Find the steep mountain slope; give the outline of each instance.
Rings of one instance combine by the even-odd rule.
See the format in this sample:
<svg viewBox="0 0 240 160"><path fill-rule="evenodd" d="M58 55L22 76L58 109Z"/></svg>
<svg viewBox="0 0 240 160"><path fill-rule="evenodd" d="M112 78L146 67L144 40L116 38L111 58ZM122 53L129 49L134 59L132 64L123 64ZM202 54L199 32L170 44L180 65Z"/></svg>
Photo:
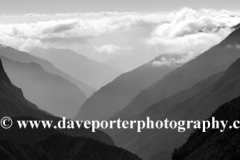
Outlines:
<svg viewBox="0 0 240 160"><path fill-rule="evenodd" d="M45 50L36 50L32 51L32 54L49 61L55 66L71 76L85 83L94 88L98 89L110 82L122 73L118 70L114 68L104 64L91 60L84 56L67 49L47 49Z"/></svg>
<svg viewBox="0 0 240 160"><path fill-rule="evenodd" d="M130 119L135 119L146 120L146 117L151 117L151 120L163 120L167 118L171 120L200 120L205 119L211 115L215 111L219 105L232 99L240 95L240 77L239 73L240 69L240 59L239 59L231 65L223 75L219 78L220 74L215 75L185 91L179 93L167 99L161 101L153 105L139 114ZM170 155L174 148L178 147L185 142L191 130L188 130L184 133L180 133L175 130L170 129L154 130L147 130L147 129L139 133L132 131L125 132L123 131L112 134L115 141L118 146L124 147L137 154L144 159L170 159ZM197 86L206 86L198 89L200 90L196 90ZM148 150L144 150L147 146Z"/></svg>
<svg viewBox="0 0 240 160"><path fill-rule="evenodd" d="M42 111L35 105L25 99L21 90L12 84L5 71L3 68L2 62L0 59L0 117L6 116L7 115L11 117L11 116L15 116L17 115L21 116L26 115L31 115L40 118L47 119L54 116L52 116L44 111Z"/></svg>
<svg viewBox="0 0 240 160"><path fill-rule="evenodd" d="M14 49L10 47L0 45L0 55L5 57L11 60L24 63L31 63L33 62L38 64L46 71L52 74L54 74L62 77L72 83L77 85L85 94L88 98L95 90L82 82L72 77L60 70L55 67L49 62L43 59L38 58L29 54L29 53L19 51Z"/></svg>
<svg viewBox="0 0 240 160"><path fill-rule="evenodd" d="M158 103L155 103L159 106L164 106L164 109L163 108L159 108L159 110L163 111L166 109L170 110L169 109L188 99L190 97L198 93L204 89L208 87L221 77L223 74L223 72L221 72L210 76L210 77L203 80L192 87L190 89L182 91L168 98L162 100ZM129 117L133 115L133 112L135 116L136 115L142 111L137 108L131 107L133 108L126 108L121 111L112 117L112 119L125 118L131 118Z"/></svg>
<svg viewBox="0 0 240 160"><path fill-rule="evenodd" d="M19 87L23 88L23 92L27 99L35 104L42 109L48 112L57 116L64 116L70 118L74 117L81 107L86 98L83 92L75 85L62 78L62 77L45 72L41 67L41 66L34 63L22 63L10 60L1 56L0 56L2 60L3 64L7 71L12 82Z"/></svg>
<svg viewBox="0 0 240 160"><path fill-rule="evenodd" d="M22 119L25 120L39 119L50 120L54 120L53 124L57 123L61 119L57 117L53 116L48 113L41 110L35 105L24 98L22 91L18 88L13 85L7 75L4 69L3 68L1 60L0 61L0 117L8 116L12 118L13 120L14 121ZM97 130L97 132L93 133L91 131L84 128L80 128L82 129L64 130L65 129L60 130L60 131L70 135L77 136L90 137L94 139L99 140L107 144L113 144L113 142L111 138L103 132ZM36 134L33 134L33 132L39 134L41 130L35 129L35 131L32 130L34 129L29 128L25 130L18 129L17 122L15 122L10 130L6 130L1 127L0 128L0 132L4 133L9 136L11 135L16 138L17 138L16 141L22 141L27 139L31 139L30 137L32 134L32 138L37 138ZM44 129L42 135L47 136L46 132L50 133ZM15 133L19 133L18 137ZM22 133L22 136L20 136L20 133ZM14 118L14 117L18 117L19 118ZM30 116L32 117L27 117Z"/></svg>
<svg viewBox="0 0 240 160"><path fill-rule="evenodd" d="M125 112L121 113L120 117L126 114L131 115L135 113L143 110L153 104L163 99L171 96L181 91L189 88L195 84L208 77L216 73L221 72L225 70L235 61L240 57L240 51L238 45L240 42L240 28L231 33L228 37L219 44L213 47L207 51L196 58L190 61L184 65L173 71L149 87L140 92L126 108Z"/></svg>
<svg viewBox="0 0 240 160"><path fill-rule="evenodd" d="M39 120L38 118L54 120L54 124L60 119L42 111L36 106L25 99L20 89L14 86L11 82L3 68L2 64L0 59L0 117L9 116L13 118L13 126L7 130L0 127L0 151L1 159L18 160L38 160L42 159L47 160L54 160L59 159L65 160L67 159L72 160L79 159L88 160L90 159L95 160L99 160L103 159L110 160L114 159L119 160L140 160L137 156L123 149L108 145L108 141L101 141L102 133L93 133L83 128L79 130L82 134L85 133L85 135L81 135L81 137L74 137L61 133L57 130L52 128L50 129L44 129L41 127L37 129L33 129L29 126L25 129L19 129L16 120ZM30 115L36 117L34 118L28 116ZM61 130L59 131L63 132L65 131Z"/></svg>
<svg viewBox="0 0 240 160"><path fill-rule="evenodd" d="M161 133L158 132L163 132L164 136L159 138L163 138L165 140L164 143L168 145L163 147L165 148L157 148L156 144L157 145L161 144L161 142L155 140L153 143L151 139L150 141L150 135L147 139L146 137L140 141L140 137L142 138L147 135L143 133L136 133L136 130L123 130L116 129L112 130L107 130L107 133L111 135L113 138L117 146L119 146L130 149L134 149L131 151L136 153L141 152L141 156L145 158L143 159L148 159L153 155L160 152L162 149L161 158L164 159L169 159L170 155L169 149L169 144L171 140L167 139L169 138L168 133L164 135L165 130L164 129L160 130L154 130L150 133L147 133L154 136ZM137 120L146 120L146 117L150 117L152 121L153 120L164 120L164 118L169 118L167 113L171 113L172 110L177 106L191 97L202 91L210 86L214 83L221 77L222 77L223 73L221 73L223 72L216 74L200 82L189 89L187 90L182 91L175 95L161 101L153 105L148 109L142 112L131 117L130 118L128 114L120 119ZM151 142L151 147L148 148L150 149L146 151L143 149L145 145L149 145ZM135 143L141 143L142 141L142 144L135 148L132 148L132 146L135 146ZM111 119L119 119L118 114ZM178 145L179 141L173 141L174 145ZM153 145L155 145L155 147L152 146ZM143 148L141 147L144 146Z"/></svg>
<svg viewBox="0 0 240 160"><path fill-rule="evenodd" d="M172 157L173 160L192 160L190 159L199 160L203 159L208 160L226 160L230 159L231 160L235 160L240 158L240 129L230 129L229 126L232 126L233 122L240 119L240 96L220 106L211 116L209 120L213 117L217 120L223 120L228 121L228 125L223 133L219 132L219 130L209 129L204 133L200 130L195 130L190 136L185 144L181 147L175 150Z"/></svg>
<svg viewBox="0 0 240 160"><path fill-rule="evenodd" d="M74 119L91 119L104 120L108 119L119 111L120 111L143 89L147 87L155 82L179 66L178 64L165 65L157 66L153 64L153 62L160 61L162 57L169 58L178 58L177 56L169 55L161 55L148 63L130 72L125 73L121 75L110 83L103 87L92 96L86 100L78 114Z"/></svg>

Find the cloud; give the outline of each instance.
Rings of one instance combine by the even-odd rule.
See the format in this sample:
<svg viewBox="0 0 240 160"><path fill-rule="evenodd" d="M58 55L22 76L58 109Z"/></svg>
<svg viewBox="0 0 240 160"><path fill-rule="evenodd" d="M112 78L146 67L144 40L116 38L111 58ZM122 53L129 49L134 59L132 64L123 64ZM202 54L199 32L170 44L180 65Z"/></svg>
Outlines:
<svg viewBox="0 0 240 160"><path fill-rule="evenodd" d="M229 12L225 11L205 10L196 11L188 8L184 8L178 12L176 12L174 18L169 22L160 25L153 30L150 37L145 42L158 51L162 53L171 53L175 54L177 53L183 55L184 61L188 61L202 53L206 50L215 45L221 41L233 30L230 28L240 22L239 16L233 17Z"/></svg>
<svg viewBox="0 0 240 160"><path fill-rule="evenodd" d="M58 25L53 27L51 31L51 33L60 33L66 31L68 31L75 28L77 24L78 26L78 23L76 22L70 22L72 23L60 24Z"/></svg>
<svg viewBox="0 0 240 160"><path fill-rule="evenodd" d="M240 45L236 45L236 48L239 49L240 49Z"/></svg>
<svg viewBox="0 0 240 160"><path fill-rule="evenodd" d="M75 13L50 15L32 14L17 16L0 16L0 43L13 47L20 50L29 51L33 48L46 48L50 47L75 49L84 54L91 54L90 52L97 53L103 53L99 57L102 61L119 56L115 53L130 55L125 53L131 53L131 58L136 60L130 63L139 63L138 66L145 62L147 62L159 55L164 53L181 55L181 64L190 60L221 41L232 31L231 27L239 23L240 19L239 14L223 10L217 10L207 9L195 10L188 8L184 8L179 10L170 12L143 13L131 12L125 12L121 13L115 12L87 13ZM167 58L166 60L155 62L155 64L161 64L172 60ZM94 57L99 55L93 54Z"/></svg>
<svg viewBox="0 0 240 160"><path fill-rule="evenodd" d="M174 65L181 65L185 63L194 58L195 58L195 54L194 56L193 52L188 52L190 53L180 54L182 55L176 54L162 54L158 57L154 59L151 63L151 65L158 67L164 66L165 64L165 66Z"/></svg>
<svg viewBox="0 0 240 160"><path fill-rule="evenodd" d="M69 19L67 20L52 21L44 22L33 23L9 24L0 24L0 42L7 45L14 47L21 50L23 49L27 51L28 49L41 46L45 46L45 47L57 45L61 45L65 47L72 44L81 44L88 43L88 40L93 37L98 36L104 33L103 28L99 27L97 32L94 27L98 27L97 25L93 26L79 20L73 19ZM34 45L31 47L25 47L29 45Z"/></svg>
<svg viewBox="0 0 240 160"><path fill-rule="evenodd" d="M121 50L121 48L115 45L111 44L107 44L103 45L99 47L95 47L96 52L101 53L113 54L120 50Z"/></svg>
<svg viewBox="0 0 240 160"><path fill-rule="evenodd" d="M177 62L174 58L168 59L167 60L164 56L163 58L160 59L162 60L155 60L151 63L154 67L155 66L159 67L164 65L168 66L174 64L178 63Z"/></svg>
<svg viewBox="0 0 240 160"><path fill-rule="evenodd" d="M240 49L240 44L237 44L233 45L227 45L228 48L233 48Z"/></svg>

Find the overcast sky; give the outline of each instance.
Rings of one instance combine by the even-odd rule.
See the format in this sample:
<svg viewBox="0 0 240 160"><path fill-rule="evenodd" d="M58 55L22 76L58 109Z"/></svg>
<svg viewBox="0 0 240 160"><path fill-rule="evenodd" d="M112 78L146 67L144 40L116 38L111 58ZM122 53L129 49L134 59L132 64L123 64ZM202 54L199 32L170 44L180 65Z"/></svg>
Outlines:
<svg viewBox="0 0 240 160"><path fill-rule="evenodd" d="M108 11L127 12L133 11L140 12L150 12L169 11L179 9L183 7L189 7L195 9L207 8L222 9L230 10L235 11L239 10L240 4L238 0L0 0L0 14L3 15L21 14L32 13L48 14L61 13L67 13L78 12L82 13L87 12L104 12Z"/></svg>
<svg viewBox="0 0 240 160"><path fill-rule="evenodd" d="M179 58L179 53L182 58L176 60L170 55L171 59L165 58L158 62L153 64L157 67L164 65L171 65L171 63L185 63L221 41L232 31L231 27L240 23L240 3L236 0L202 0L200 1L186 0L84 0L0 0L0 43L24 51L30 52L36 48L44 49L51 48L67 48L97 61L111 65L125 71L131 70L151 60L161 54L172 54Z"/></svg>

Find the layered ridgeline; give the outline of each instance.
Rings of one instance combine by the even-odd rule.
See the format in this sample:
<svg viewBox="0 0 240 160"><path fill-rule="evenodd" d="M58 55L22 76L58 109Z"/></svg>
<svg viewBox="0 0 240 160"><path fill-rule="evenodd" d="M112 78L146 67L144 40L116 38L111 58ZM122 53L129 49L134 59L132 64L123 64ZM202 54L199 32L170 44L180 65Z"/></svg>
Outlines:
<svg viewBox="0 0 240 160"><path fill-rule="evenodd" d="M50 73L46 71L38 64L32 61L38 62L39 58L35 58L29 54L15 50L11 48L5 47L0 47L0 52L4 67L8 73L11 80L14 84L22 89L24 94L27 99L37 105L42 109L52 114L59 116L64 116L69 118L73 118L79 110L81 106L86 99L85 95L76 85L72 83L60 76ZM54 70L58 73L58 70L49 64L43 61L39 60L45 68L49 68ZM16 59L18 60L11 60L7 58ZM21 63L25 61L27 63Z"/></svg>
<svg viewBox="0 0 240 160"><path fill-rule="evenodd" d="M58 69L49 62L43 59L35 57L28 53L19 51L14 49L10 47L0 45L0 55L12 60L24 63L31 63L33 62L38 64L46 71L52 74L54 74L62 77L72 83L77 85L80 89L80 90L84 92L84 94L88 97L92 95L92 94L95 90L89 86L78 80L70 76L62 71Z"/></svg>
<svg viewBox="0 0 240 160"><path fill-rule="evenodd" d="M73 77L83 82L96 89L98 89L110 82L114 79L121 74L121 71L110 66L103 64L100 63L90 59L82 55L76 53L68 49L47 49L45 50L41 49L37 49L32 51L32 54L49 61L55 66Z"/></svg>
<svg viewBox="0 0 240 160"><path fill-rule="evenodd" d="M173 55L160 55L160 56L149 62L130 72L125 73L121 75L117 78L105 86L95 93L90 98L86 100L78 114L74 119L91 119L104 120L108 119L128 105L128 104L141 90L149 86L157 81L173 70L180 66L174 63L170 64L161 64L162 58L176 59L180 57Z"/></svg>
<svg viewBox="0 0 240 160"><path fill-rule="evenodd" d="M164 92L169 93L163 84L170 87L169 88L172 94L177 88L179 91L179 86L183 85L188 82L191 83L195 82L203 77L208 77L186 90L184 90L174 95L160 101L154 104L149 107L143 106L140 108L130 105L118 115L114 118L123 117L127 119L140 120L145 120L148 116L153 120L164 120L167 118L171 120L185 120L204 119L210 116L212 112L214 112L219 105L240 95L240 78L239 74L240 68L240 60L239 60L232 64L229 63L240 56L240 50L237 45L240 44L240 29L234 32L221 43L198 57L172 72L140 94L145 94L149 91L153 91L153 86L165 89L161 92L156 88L156 95L154 95L150 92L145 98L147 100L151 99L151 95L155 97L165 95ZM184 133L180 133L176 130L168 129L162 129L160 130L156 129L154 130L144 130L140 133L137 133L136 130L112 130L108 132L113 138L117 145L127 149L134 153L138 154L141 158L154 160L157 159L170 159L173 149L180 146L185 142L191 131L189 130ZM171 88L166 80L173 85ZM227 72L220 72L226 68ZM143 103L146 102L137 99ZM176 84L172 84L175 80ZM134 114L135 112L140 114ZM141 107L140 102L139 105Z"/></svg>
<svg viewBox="0 0 240 160"><path fill-rule="evenodd" d="M223 133L218 130L214 129L208 129L206 133L204 133L200 130L197 130L192 133L185 144L179 148L174 150L172 157L173 160L203 160L201 159L210 160L235 160L240 159L240 129L232 129L228 128L237 120L240 120L240 97L232 100L220 106L211 116L209 120L213 117L217 120L224 120L229 122Z"/></svg>
<svg viewBox="0 0 240 160"><path fill-rule="evenodd" d="M230 34L227 38L217 45L180 67L170 73L149 87L141 91L129 104L121 113L118 113L116 117L128 117L140 112L147 108L153 104L171 96L181 91L189 88L195 84L210 76L219 72L225 71L230 65L240 57L239 49L240 39L240 29L237 29Z"/></svg>
<svg viewBox="0 0 240 160"><path fill-rule="evenodd" d="M93 133L89 130L82 128L80 129L81 133L80 137L75 137L61 133L55 129L44 129L40 126L39 129L33 129L29 127L26 129L19 129L16 120L33 120L46 119L53 120L55 124L60 118L55 117L41 110L35 105L25 99L21 90L13 85L7 75L3 68L1 61L0 62L0 117L9 116L13 119L13 126L7 130L0 127L0 151L1 159L18 160L31 160L35 159L54 160L58 159L61 160L88 159L97 160L104 159L109 160L116 159L140 160L137 156L125 150L108 144L112 144L111 140L107 140L106 137L110 138L105 133L97 131L96 133ZM64 130L60 130L61 132L65 132ZM69 132L74 132L70 130Z"/></svg>
<svg viewBox="0 0 240 160"><path fill-rule="evenodd" d="M75 85L66 80L59 76L51 74L43 70L41 66L35 63L22 63L15 61L10 60L1 56L0 57L2 60L4 66L13 84L21 88L22 88L24 95L27 99L35 104L40 108L54 115L59 116L64 116L69 118L73 118L79 110L81 106L86 99L84 93Z"/></svg>
<svg viewBox="0 0 240 160"><path fill-rule="evenodd" d="M46 113L47 112L42 111L35 105L30 102L24 98L22 91L22 90L13 85L7 75L4 69L3 68L2 62L0 59L0 97L1 95L0 102L0 117L6 116L14 116L18 115L20 116L27 115L31 115L40 118L47 119L51 117L51 115Z"/></svg>
<svg viewBox="0 0 240 160"><path fill-rule="evenodd" d="M25 99L22 90L13 85L8 76L3 68L2 62L0 60L0 97L0 117L8 116L14 118L14 117L27 116L31 116L31 118L38 119L48 119L56 121L61 119L59 118L54 116L40 109L34 104ZM111 138L102 132L99 131L95 133L97 134L91 132L91 131L79 129L80 130L60 130L63 132L70 134L70 135L83 136L89 137L101 140L109 144L113 144ZM20 135L16 136L16 133L20 133L23 132L22 136L27 137L24 139L30 139L29 137L33 134L29 134L28 130L19 130L17 126L17 123L14 123L13 128L14 129L5 130L0 127L1 132L2 131L9 136L11 135L16 138L24 140ZM35 130L36 133L40 131L41 130ZM38 137L36 136L32 136L33 138ZM20 119L22 118L17 118Z"/></svg>

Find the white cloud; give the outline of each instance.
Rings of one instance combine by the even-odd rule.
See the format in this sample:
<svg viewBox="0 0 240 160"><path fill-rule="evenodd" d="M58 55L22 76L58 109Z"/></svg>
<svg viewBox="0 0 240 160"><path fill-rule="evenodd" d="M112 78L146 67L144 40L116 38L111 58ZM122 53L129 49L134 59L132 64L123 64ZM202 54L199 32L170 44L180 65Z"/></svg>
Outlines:
<svg viewBox="0 0 240 160"><path fill-rule="evenodd" d="M170 65L178 63L177 62L174 58L168 59L164 57L162 57L161 60L155 60L151 63L153 66L157 66L157 67L165 65L167 66Z"/></svg>
<svg viewBox="0 0 240 160"><path fill-rule="evenodd" d="M236 48L239 49L240 49L240 45L236 45Z"/></svg>
<svg viewBox="0 0 240 160"><path fill-rule="evenodd" d="M189 52L184 54L179 55L175 54L165 54L161 55L161 57L157 59L156 59L150 64L157 67L159 67L165 65L165 66L174 65L181 65L196 57L196 56L193 52Z"/></svg>
<svg viewBox="0 0 240 160"><path fill-rule="evenodd" d="M227 45L228 48L233 48L240 49L240 44L237 44L233 45Z"/></svg>
<svg viewBox="0 0 240 160"><path fill-rule="evenodd" d="M238 14L223 10L219 11L210 9L194 10L188 8L184 8L180 10L171 12L147 13L138 13L134 12L128 13L109 12L95 13L76 13L49 15L31 14L20 16L0 16L0 43L22 50L28 51L36 47L46 48L51 47L75 49L84 54L91 54L84 51L89 51L103 53L107 56L113 57L114 53L120 53L119 50L123 54L131 52L132 58L135 54L136 61L131 63L139 62L143 63L162 53L178 54L182 55L183 62L190 60L209 48L223 40L231 31L230 27L240 22L240 17ZM104 61L103 54L99 57ZM125 48L132 48L130 50Z"/></svg>
<svg viewBox="0 0 240 160"><path fill-rule="evenodd" d="M162 53L171 53L175 54L177 53L183 55L186 60L189 60L204 52L206 50L215 45L221 41L232 31L230 28L240 22L240 18L238 16L234 17L229 12L225 11L203 10L197 11L187 8L185 8L175 13L173 20L168 23L165 23L155 28L151 34L151 36L146 41L149 45L153 47L158 51Z"/></svg>
<svg viewBox="0 0 240 160"><path fill-rule="evenodd" d="M106 44L104 45L103 45L99 47L95 47L96 52L101 53L113 54L120 50L121 50L121 48L113 44Z"/></svg>

